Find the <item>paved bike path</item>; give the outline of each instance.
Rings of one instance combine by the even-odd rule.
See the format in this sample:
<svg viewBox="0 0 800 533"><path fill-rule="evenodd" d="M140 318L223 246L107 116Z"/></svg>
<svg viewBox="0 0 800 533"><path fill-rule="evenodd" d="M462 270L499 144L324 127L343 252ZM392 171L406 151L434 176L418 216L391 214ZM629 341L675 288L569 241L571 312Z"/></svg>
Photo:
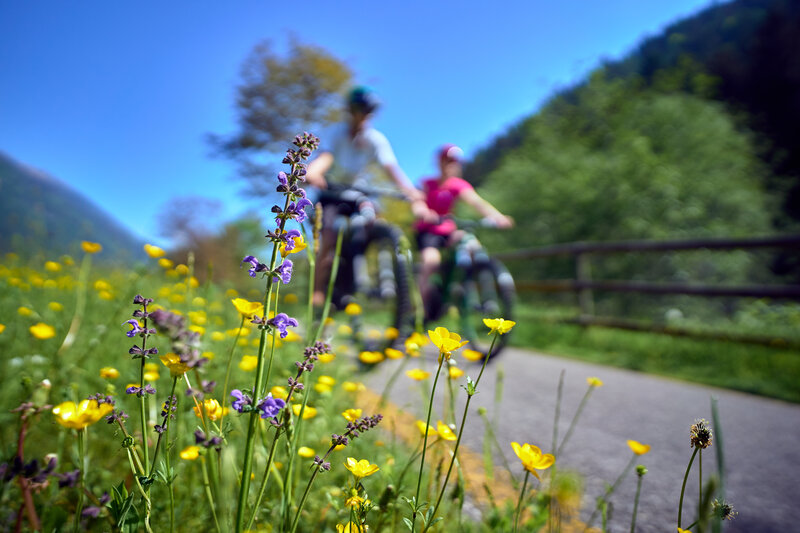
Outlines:
<svg viewBox="0 0 800 533"><path fill-rule="evenodd" d="M565 374L559 433L563 435L587 388L586 377L599 376L605 384L593 391L571 439L558 460L560 467L578 470L585 478L582 519L586 520L597 496L616 479L632 456L625 440L633 439L653 446L637 463L648 467L640 498L637 526L638 533L675 531L681 482L692 451L689 445L689 427L697 417L711 420L710 397L717 397L727 469L727 497L739 513L735 520L726 523L725 531L774 533L800 530L797 511L797 484L800 472L800 406L726 390L512 348L507 348L486 370L470 407L463 444L480 454L485 427L476 410L482 406L499 413L495 430L512 469L520 465L509 445L510 441L530 442L549 452L559 376L563 369ZM612 498L615 507L610 531L629 531L636 484L635 474L630 473ZM428 407L422 403L419 384L401 375L388 396L393 403L420 418ZM387 361L365 377L367 384L379 394L400 361ZM685 495L684 517L694 516L697 498L697 464L696 460ZM703 454L704 474L717 470L714 446ZM498 370L504 373L503 398L497 407L493 405ZM436 360L432 354L425 360L411 360L407 367L420 366L435 372ZM474 380L481 367L468 362L461 365ZM460 390L457 413L463 413L464 390Z"/></svg>

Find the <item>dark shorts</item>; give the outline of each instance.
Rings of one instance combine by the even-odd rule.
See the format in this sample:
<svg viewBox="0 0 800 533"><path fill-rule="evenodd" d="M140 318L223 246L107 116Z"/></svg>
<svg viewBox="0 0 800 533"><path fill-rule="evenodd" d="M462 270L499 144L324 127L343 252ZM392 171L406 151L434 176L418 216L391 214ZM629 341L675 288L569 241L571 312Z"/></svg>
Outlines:
<svg viewBox="0 0 800 533"><path fill-rule="evenodd" d="M441 249L447 248L449 241L449 236L445 236L426 232L418 232L416 235L416 239L418 250L430 247Z"/></svg>

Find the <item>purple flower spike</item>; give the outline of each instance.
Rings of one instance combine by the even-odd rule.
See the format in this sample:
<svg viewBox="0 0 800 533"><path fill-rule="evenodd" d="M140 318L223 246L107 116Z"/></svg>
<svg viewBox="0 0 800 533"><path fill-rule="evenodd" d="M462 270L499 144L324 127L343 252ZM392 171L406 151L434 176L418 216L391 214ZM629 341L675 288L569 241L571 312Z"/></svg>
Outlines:
<svg viewBox="0 0 800 533"><path fill-rule="evenodd" d="M132 328L130 331L126 332L126 335L131 338L134 337L145 330L139 326L138 320L132 319L122 323L125 324L130 324Z"/></svg>
<svg viewBox="0 0 800 533"><path fill-rule="evenodd" d="M293 250L295 246L294 239L301 237L301 232L295 228L291 230L287 231L281 235L282 240L284 240L286 244L285 248L287 252Z"/></svg>
<svg viewBox="0 0 800 533"><path fill-rule="evenodd" d="M288 335L287 326L297 327L299 324L297 320L291 317L284 313L278 313L274 318L267 320L267 324L277 329L280 333L280 338L284 338Z"/></svg>
<svg viewBox="0 0 800 533"><path fill-rule="evenodd" d="M291 260L287 259L286 258L280 266L276 268L275 273L279 275L281 280L284 284L288 284L291 280L292 273L293 269L293 264ZM279 278L273 276L273 282L277 282Z"/></svg>
<svg viewBox="0 0 800 533"><path fill-rule="evenodd" d="M284 400L277 398L273 398L271 392L258 404L257 409L262 410L261 418L265 419L274 418L286 405Z"/></svg>
<svg viewBox="0 0 800 533"><path fill-rule="evenodd" d="M252 265L248 272L251 278L255 278L257 272L261 272L267 270L267 266L265 264L258 262L257 258L253 256L247 256L243 259L242 263L249 263Z"/></svg>
<svg viewBox="0 0 800 533"><path fill-rule="evenodd" d="M231 390L231 396L237 399L230 405L233 409L240 413L244 412L244 407L252 404L252 400L249 396L237 389Z"/></svg>

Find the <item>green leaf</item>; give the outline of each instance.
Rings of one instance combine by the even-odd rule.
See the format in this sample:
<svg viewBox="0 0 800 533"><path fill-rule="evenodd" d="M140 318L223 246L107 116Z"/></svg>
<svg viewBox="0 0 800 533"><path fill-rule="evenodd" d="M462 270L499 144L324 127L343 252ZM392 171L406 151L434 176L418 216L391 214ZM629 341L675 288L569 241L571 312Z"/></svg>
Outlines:
<svg viewBox="0 0 800 533"><path fill-rule="evenodd" d="M409 530L413 530L413 526L412 522L409 518L403 517L403 520Z"/></svg>

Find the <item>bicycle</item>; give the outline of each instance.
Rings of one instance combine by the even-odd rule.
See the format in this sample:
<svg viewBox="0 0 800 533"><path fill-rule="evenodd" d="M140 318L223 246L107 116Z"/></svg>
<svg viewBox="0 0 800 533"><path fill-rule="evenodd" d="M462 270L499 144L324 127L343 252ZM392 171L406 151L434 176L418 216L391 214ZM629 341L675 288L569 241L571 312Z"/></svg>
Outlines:
<svg viewBox="0 0 800 533"><path fill-rule="evenodd" d="M328 188L321 190L319 198L324 210L334 209L336 214L334 227L337 231L343 226L343 239L338 271L333 290L332 303L338 309L345 309L348 303L357 303L362 309L360 320L355 321L355 326L385 331L389 326L397 329L399 339L410 333L412 307L409 286L410 263L401 241L403 233L400 228L383 219L377 217L371 198L378 196L405 197L396 191L328 183ZM365 349L374 350L380 348L377 338L363 339ZM385 339L387 346L395 339ZM359 332L355 331L354 336L358 338Z"/></svg>
<svg viewBox="0 0 800 533"><path fill-rule="evenodd" d="M462 337L471 341L466 347L486 354L490 345L483 322L484 318L502 318L513 321L513 310L516 294L513 277L503 263L492 257L480 243L472 230L481 227L491 227L488 221L456 220L463 236L456 245L443 250L441 267L431 280L434 286L425 305L426 323L433 323L452 311L457 315L459 332ZM491 357L498 355L508 342L509 335L503 335L498 338L492 351Z"/></svg>

